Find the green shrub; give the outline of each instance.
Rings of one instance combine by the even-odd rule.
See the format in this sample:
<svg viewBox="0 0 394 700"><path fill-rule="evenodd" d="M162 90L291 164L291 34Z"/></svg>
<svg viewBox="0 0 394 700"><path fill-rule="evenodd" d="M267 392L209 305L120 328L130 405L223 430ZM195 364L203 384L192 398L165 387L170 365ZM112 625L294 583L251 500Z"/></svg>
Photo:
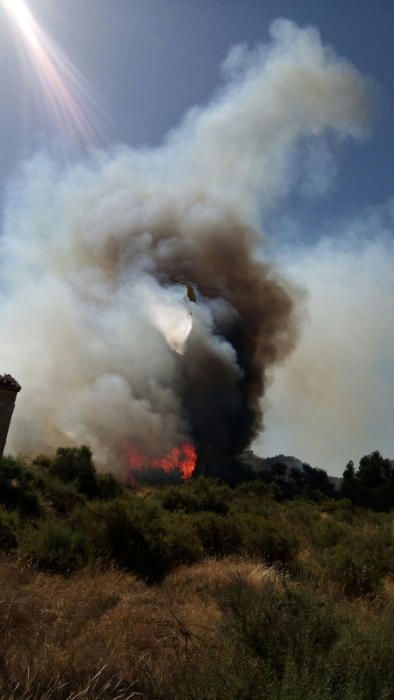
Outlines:
<svg viewBox="0 0 394 700"><path fill-rule="evenodd" d="M45 455L37 455L33 460L32 462L33 466L38 467L41 469L48 471L50 470L52 464L52 460L49 456Z"/></svg>
<svg viewBox="0 0 394 700"><path fill-rule="evenodd" d="M199 477L177 487L173 487L165 490L162 497L162 504L164 508L171 511L182 510L187 513L192 513L200 511L210 511L224 515L229 511L232 495L231 489L227 486L219 483L212 479L207 479L203 477Z"/></svg>
<svg viewBox="0 0 394 700"><path fill-rule="evenodd" d="M7 552L17 547L17 538L15 533L16 527L16 523L15 516L11 515L6 511L0 508L0 552Z"/></svg>
<svg viewBox="0 0 394 700"><path fill-rule="evenodd" d="M255 480L248 481L238 485L234 490L234 496L242 501L242 499L251 500L256 501L256 499L266 496L268 492L267 486L259 479L253 479Z"/></svg>
<svg viewBox="0 0 394 700"><path fill-rule="evenodd" d="M205 552L207 555L221 557L239 552L242 549L243 537L242 525L240 521L229 515L225 516L207 512L197 514L193 517L192 521Z"/></svg>
<svg viewBox="0 0 394 700"><path fill-rule="evenodd" d="M96 497L100 500L107 501L112 500L118 497L122 494L123 489L121 484L110 474L98 474L97 477L97 490Z"/></svg>
<svg viewBox="0 0 394 700"><path fill-rule="evenodd" d="M343 523L352 524L356 517L356 509L350 500L343 498L337 502L333 501L326 505L327 511L330 507L330 511L335 519L336 520Z"/></svg>
<svg viewBox="0 0 394 700"><path fill-rule="evenodd" d="M385 576L394 574L394 543L392 535L392 517L370 513L354 521L352 528L348 527L345 535L337 546L319 555L327 576L343 593L348 598L367 596L374 597L380 590Z"/></svg>
<svg viewBox="0 0 394 700"><path fill-rule="evenodd" d="M96 503L88 509L83 509L75 514L74 522L84 534L89 541L92 553L98 557L114 561L120 567L134 572L148 581L156 581L161 579L173 565L171 558L171 549L167 530L159 509L146 503L138 497L132 496L127 499L119 499L106 503Z"/></svg>
<svg viewBox="0 0 394 700"><path fill-rule="evenodd" d="M50 466L50 474L65 482L74 482L79 492L90 498L95 498L97 494L97 475L92 460L92 455L90 449L85 446L78 448L58 448L55 458Z"/></svg>
<svg viewBox="0 0 394 700"><path fill-rule="evenodd" d="M260 698L284 700L333 700L337 698L349 700L391 699L394 676L392 657L394 647L392 629L392 608L388 605L367 625L359 626L353 614L339 615L330 600L320 600L309 587L285 586L281 588L267 582L258 589L239 577L217 591L217 596L223 612L222 633L223 644L220 653L212 663L217 673L211 675L211 686L206 697L227 697L260 700ZM219 670L224 664L227 670L226 677L221 677ZM224 693L226 686L231 694Z"/></svg>
<svg viewBox="0 0 394 700"><path fill-rule="evenodd" d="M325 561L328 576L340 589L346 598L353 598L367 595L372 596L376 595L380 588L384 574L382 566L368 557L367 552L365 556L350 545L343 544L328 552Z"/></svg>
<svg viewBox="0 0 394 700"><path fill-rule="evenodd" d="M310 532L311 543L320 549L330 548L336 546L346 535L346 529L339 523L329 519L325 520L319 519L314 524Z"/></svg>
<svg viewBox="0 0 394 700"><path fill-rule="evenodd" d="M204 555L204 549L200 538L197 533L195 528L188 517L181 514L170 517L166 522L167 538L170 549L170 560L174 565L183 564L192 564L202 559Z"/></svg>
<svg viewBox="0 0 394 700"><path fill-rule="evenodd" d="M86 501L85 497L77 491L75 483L66 483L57 478L46 473L40 473L35 476L35 486L40 492L45 503L59 515L65 515L69 514L79 505L83 505Z"/></svg>
<svg viewBox="0 0 394 700"><path fill-rule="evenodd" d="M31 518L35 518L39 517L41 513L41 509L40 502L38 496L34 491L29 488L21 488L18 498L18 502L17 509L22 517Z"/></svg>
<svg viewBox="0 0 394 700"><path fill-rule="evenodd" d="M240 578L229 584L219 595L224 612L229 616L228 621L240 642L248 647L253 654L269 662L275 672L283 673L285 669L286 657L290 650L298 664L302 663L306 648L315 654L328 652L337 638L338 633L335 615L331 606L321 606L319 601L308 589L286 587L281 591L273 584L268 582L260 588L252 587Z"/></svg>
<svg viewBox="0 0 394 700"><path fill-rule="evenodd" d="M38 517L40 514L40 505L38 497L32 488L32 480L31 476L23 463L10 457L3 457L0 461L0 504L10 511L18 511L23 517Z"/></svg>
<svg viewBox="0 0 394 700"><path fill-rule="evenodd" d="M248 554L264 559L269 565L273 564L287 566L293 562L296 556L299 546L298 540L288 527L283 524L281 526L266 519L258 518L248 518L247 523L248 533L246 537L245 548Z"/></svg>
<svg viewBox="0 0 394 700"><path fill-rule="evenodd" d="M61 520L54 519L43 523L38 532L31 536L29 541L25 547L25 553L35 567L54 573L58 573L67 574L83 565L87 559L87 546L80 534L75 532L68 524Z"/></svg>

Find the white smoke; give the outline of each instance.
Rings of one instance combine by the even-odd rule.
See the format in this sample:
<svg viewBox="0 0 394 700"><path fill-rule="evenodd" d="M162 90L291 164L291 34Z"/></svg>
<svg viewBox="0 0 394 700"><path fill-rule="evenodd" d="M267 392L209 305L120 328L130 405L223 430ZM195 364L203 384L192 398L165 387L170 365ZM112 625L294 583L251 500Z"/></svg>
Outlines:
<svg viewBox="0 0 394 700"><path fill-rule="evenodd" d="M266 415L266 434L257 443L257 450L269 455L281 453L296 455L313 465L325 468L329 473L341 475L350 458L357 463L360 457L377 449L390 458L394 453L391 424L394 401L393 365L394 329L394 201L367 213L358 219L347 223L312 247L287 250L280 259L290 274L309 291L308 318L296 350L286 365L276 371L267 398L269 405Z"/></svg>
<svg viewBox="0 0 394 700"><path fill-rule="evenodd" d="M187 439L188 433L177 392L178 352L184 349L190 327L179 286L155 281L156 266L173 255L176 234L187 240L189 255L208 238L212 229L224 227L233 219L254 227L262 210L287 191L298 179L295 164L298 145L308 142L315 153L320 139L328 131L344 136L359 137L365 132L370 109L370 86L350 64L322 45L317 31L311 28L301 29L284 20L273 23L270 42L249 52L244 46L232 48L223 67L225 84L207 107L192 109L160 148L154 150L122 148L115 153L94 154L89 162L64 170L41 155L24 165L9 190L0 247L0 365L23 385L8 446L12 451L45 451L62 444L89 443L99 464L112 468L129 442L149 452L165 452ZM214 334L212 318L219 310L206 301L197 313L196 330L215 353L225 356L238 377L239 371L233 349ZM258 237L251 233L250 245L258 245Z"/></svg>

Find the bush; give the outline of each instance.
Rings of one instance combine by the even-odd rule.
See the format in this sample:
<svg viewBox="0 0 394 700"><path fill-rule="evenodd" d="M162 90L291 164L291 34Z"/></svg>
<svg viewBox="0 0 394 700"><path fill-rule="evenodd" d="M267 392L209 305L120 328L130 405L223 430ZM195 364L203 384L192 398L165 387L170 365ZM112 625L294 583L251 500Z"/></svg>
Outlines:
<svg viewBox="0 0 394 700"><path fill-rule="evenodd" d="M326 510L330 508L329 512L331 512L333 516L337 521L345 523L352 524L356 516L356 508L350 500L346 498L342 498L342 499L336 502L332 501L329 505L326 503Z"/></svg>
<svg viewBox="0 0 394 700"><path fill-rule="evenodd" d="M307 649L315 654L327 654L338 636L338 627L333 609L330 605L321 606L319 601L308 589L285 587L280 591L273 583L267 582L259 589L249 585L243 580L235 580L219 595L223 609L229 616L229 621L241 643L247 646L252 653L268 661L276 672L283 673L285 669L286 656L290 650L300 665L303 661L303 655Z"/></svg>
<svg viewBox="0 0 394 700"><path fill-rule="evenodd" d="M218 672L212 677L209 697L228 697L224 688L234 689L233 697L255 700L277 698L281 700L332 700L337 697L352 700L367 700L391 697L394 675L392 662L393 638L390 617L393 612L390 606L380 612L384 625L374 620L361 628L353 615L336 613L333 603L326 599L322 602L309 587L279 586L266 582L259 589L239 577L218 591L217 595L223 614L221 636L223 644L219 654L211 666ZM218 671L226 663L227 677L221 678Z"/></svg>
<svg viewBox="0 0 394 700"><path fill-rule="evenodd" d="M380 592L385 576L394 574L394 544L392 536L392 524L390 516L378 515L371 512L354 521L352 527L344 527L344 535L337 546L319 554L328 579L332 581L343 593L348 598L367 596L373 597Z"/></svg>
<svg viewBox="0 0 394 700"><path fill-rule="evenodd" d="M280 527L268 520L260 518L249 518L247 521L248 532L245 545L246 550L249 554L263 559L270 565L274 564L278 565L287 566L293 562L296 556L299 545L297 539L287 526Z"/></svg>
<svg viewBox="0 0 394 700"><path fill-rule="evenodd" d="M171 511L182 510L187 513L192 513L200 511L210 511L224 515L229 511L232 495L231 489L227 486L219 483L212 479L207 479L202 476L197 479L188 481L188 482L177 487L170 488L165 491L162 497L162 504L164 508Z"/></svg>
<svg viewBox="0 0 394 700"><path fill-rule="evenodd" d="M97 494L97 475L92 460L92 455L90 449L85 446L78 448L59 448L56 453L56 456L50 467L50 474L67 483L74 482L79 492L90 498L95 498Z"/></svg>
<svg viewBox="0 0 394 700"><path fill-rule="evenodd" d="M313 545L321 549L331 548L335 546L346 536L346 532L343 526L339 523L329 519L321 519L321 518L315 522L310 532L310 535Z"/></svg>
<svg viewBox="0 0 394 700"><path fill-rule="evenodd" d="M126 501L120 499L107 503L96 503L87 511L76 513L76 521L88 540L95 556L113 561L120 567L133 572L150 582L160 580L173 565L171 558L171 548L166 527L159 510L136 497L132 497Z"/></svg>
<svg viewBox="0 0 394 700"><path fill-rule="evenodd" d="M363 553L348 544L342 544L329 552L326 557L325 562L328 577L339 587L345 597L350 598L354 598L364 596L375 596L380 589L385 572L381 564L373 559L367 551Z"/></svg>
<svg viewBox="0 0 394 700"><path fill-rule="evenodd" d="M82 505L86 503L85 497L77 491L75 483L66 483L55 477L45 473L42 473L35 476L35 486L41 492L43 501L59 515L66 515L71 513L78 505Z"/></svg>
<svg viewBox="0 0 394 700"><path fill-rule="evenodd" d="M116 498L121 495L123 489L121 484L110 474L98 474L97 477L97 488L96 497L100 500L107 501L112 500Z"/></svg>
<svg viewBox="0 0 394 700"><path fill-rule="evenodd" d="M38 517L41 511L39 500L36 494L32 489L31 476L22 463L10 457L0 459L0 504L10 511L18 511L23 517Z"/></svg>
<svg viewBox="0 0 394 700"><path fill-rule="evenodd" d="M25 546L25 553L35 567L54 573L58 573L67 574L85 564L87 560L87 546L80 534L75 532L67 523L57 519L53 519L43 524L37 534L31 537L30 541Z"/></svg>
<svg viewBox="0 0 394 700"><path fill-rule="evenodd" d="M17 539L15 533L16 525L15 521L11 515L5 511L0 510L0 552L7 552L17 547Z"/></svg>
<svg viewBox="0 0 394 700"><path fill-rule="evenodd" d="M181 514L173 516L166 522L167 538L170 549L170 560L175 565L182 565L195 563L203 558L204 554L204 549L201 540L198 535L195 528L188 517Z"/></svg>
<svg viewBox="0 0 394 700"><path fill-rule="evenodd" d="M195 515L192 520L198 536L207 555L221 557L239 552L243 543L243 539L242 526L240 522L232 517L219 515L212 513L201 513Z"/></svg>
<svg viewBox="0 0 394 700"><path fill-rule="evenodd" d="M239 484L234 490L235 496L241 499L245 499L255 501L256 498L263 497L267 495L268 491L267 487L262 480L256 478L256 479Z"/></svg>

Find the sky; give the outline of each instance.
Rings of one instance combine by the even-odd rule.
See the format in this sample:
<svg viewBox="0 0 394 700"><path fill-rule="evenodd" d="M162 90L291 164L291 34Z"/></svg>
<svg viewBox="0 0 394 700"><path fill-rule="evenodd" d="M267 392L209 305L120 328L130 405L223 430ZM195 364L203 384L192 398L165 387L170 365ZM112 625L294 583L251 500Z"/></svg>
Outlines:
<svg viewBox="0 0 394 700"><path fill-rule="evenodd" d="M83 89L88 91L94 132L90 144L74 144L63 123L52 120L38 95L35 74L21 57L18 43L0 1L0 184L2 192L2 210L6 216L10 187L15 189L21 167L39 151L67 164L84 161L91 146L109 151L124 144L133 149L159 146L193 106L207 104L223 82L223 63L232 46L269 45L271 22L284 17L300 27L313 26L319 32L322 43L355 67L370 88L369 122L356 135L328 134L302 141L278 193L270 199L262 194L259 222L268 240L268 254L306 292L303 327L297 349L284 365L272 372L270 391L264 400L266 429L253 448L262 455L289 454L339 475L350 458L356 460L375 449L394 458L394 445L390 427L394 406L394 362L390 353L394 337L393 304L394 147L392 45L393 4L388 0L346 0L334 3L327 0L274 0L82 0L29 0L30 10L84 78Z"/></svg>

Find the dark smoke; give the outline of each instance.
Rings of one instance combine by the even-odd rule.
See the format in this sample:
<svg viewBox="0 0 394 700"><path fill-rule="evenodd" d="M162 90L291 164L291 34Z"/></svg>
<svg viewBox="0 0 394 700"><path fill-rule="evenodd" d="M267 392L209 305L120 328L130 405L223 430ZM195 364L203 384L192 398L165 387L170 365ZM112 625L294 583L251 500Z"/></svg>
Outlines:
<svg viewBox="0 0 394 700"><path fill-rule="evenodd" d="M261 400L265 389L267 369L284 359L295 346L298 330L298 304L301 295L270 265L255 258L255 247L259 240L258 233L240 223L229 211L227 217L219 224L202 231L192 242L171 232L170 255L160 265L159 271L170 277L177 275L182 279L193 281L203 302L214 298L226 301L231 312L213 313L214 323L211 333L219 339L228 343L234 351L235 362L230 362L227 355L219 354L205 336L192 330L186 344L184 356L179 373L178 390L183 410L189 426L193 442L201 449L208 447L218 452L235 455L243 451L262 428L262 413ZM165 235L158 242L158 248L165 239Z"/></svg>

